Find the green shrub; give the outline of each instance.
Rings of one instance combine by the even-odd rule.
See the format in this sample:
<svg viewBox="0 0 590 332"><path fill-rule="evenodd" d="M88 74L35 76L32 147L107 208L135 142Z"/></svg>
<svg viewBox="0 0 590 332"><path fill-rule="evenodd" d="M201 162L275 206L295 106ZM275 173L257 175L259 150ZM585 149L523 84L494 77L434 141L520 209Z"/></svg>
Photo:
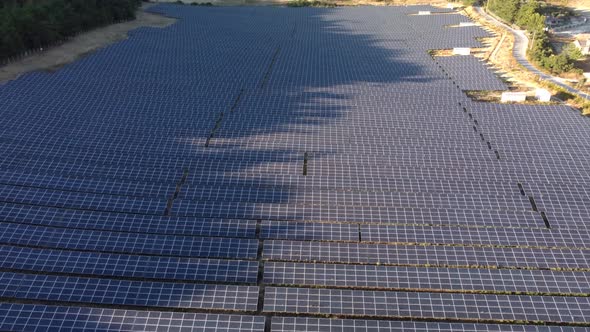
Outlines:
<svg viewBox="0 0 590 332"><path fill-rule="evenodd" d="M573 66L570 61L565 54L561 54L557 55L551 55L547 57L542 60L543 67L547 69L556 74L560 74L564 72L567 72L573 69Z"/></svg>
<svg viewBox="0 0 590 332"><path fill-rule="evenodd" d="M571 60L575 61L580 59L584 57L580 49L578 49L573 43L566 45L562 51L563 55L564 54Z"/></svg>

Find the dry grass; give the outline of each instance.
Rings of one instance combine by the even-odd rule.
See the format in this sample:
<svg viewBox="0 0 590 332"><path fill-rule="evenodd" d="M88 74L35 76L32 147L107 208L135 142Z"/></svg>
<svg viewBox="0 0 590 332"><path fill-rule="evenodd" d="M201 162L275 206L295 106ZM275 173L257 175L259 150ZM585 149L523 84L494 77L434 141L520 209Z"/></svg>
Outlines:
<svg viewBox="0 0 590 332"><path fill-rule="evenodd" d="M441 49L439 50L431 50L430 53L432 56L443 57L449 56L453 56L453 50L447 49Z"/></svg>

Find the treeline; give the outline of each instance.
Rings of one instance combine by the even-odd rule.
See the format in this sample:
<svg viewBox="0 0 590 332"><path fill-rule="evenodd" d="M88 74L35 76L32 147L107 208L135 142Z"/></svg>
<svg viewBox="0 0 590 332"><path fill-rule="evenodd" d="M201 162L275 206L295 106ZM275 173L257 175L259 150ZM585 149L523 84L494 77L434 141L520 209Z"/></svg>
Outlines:
<svg viewBox="0 0 590 332"><path fill-rule="evenodd" d="M329 8L337 7L336 3L317 0L289 0L286 5L289 7L331 7Z"/></svg>
<svg viewBox="0 0 590 332"><path fill-rule="evenodd" d="M141 0L0 0L0 50L0 59L6 58L20 54L28 50L49 46L68 37L95 27L104 25L114 22L135 18L135 11L141 5Z"/></svg>
<svg viewBox="0 0 590 332"><path fill-rule="evenodd" d="M577 58L578 54L571 47L557 56L551 47L545 24L545 18L541 13L541 8L538 0L529 0L525 1L517 0L488 0L487 6L488 10L507 22L512 23L528 31L531 39L531 43L529 51L530 58L540 66L552 72L557 74L570 71L574 68L573 63Z"/></svg>

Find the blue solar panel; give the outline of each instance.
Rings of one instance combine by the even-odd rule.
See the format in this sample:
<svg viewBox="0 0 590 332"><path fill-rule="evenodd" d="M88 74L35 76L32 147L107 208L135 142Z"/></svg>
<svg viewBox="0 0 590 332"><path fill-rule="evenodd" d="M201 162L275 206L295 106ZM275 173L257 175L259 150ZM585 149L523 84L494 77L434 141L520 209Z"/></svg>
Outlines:
<svg viewBox="0 0 590 332"><path fill-rule="evenodd" d="M253 238L256 236L256 222L251 220L207 219L201 219L151 215L129 214L64 209L8 203L0 203L0 213L3 221L8 222L68 228L126 232L133 233L148 233L164 235L184 235L218 237Z"/></svg>
<svg viewBox="0 0 590 332"><path fill-rule="evenodd" d="M517 321L515 320L580 323L588 323L590 309L588 297L552 297L475 294L462 294L407 292L370 291L354 290L293 288L282 288L268 287L265 294L265 312L322 314L333 315L345 314L357 316L392 317L411 317L420 316L425 318L452 319L467 319ZM298 300L289 302L290 298Z"/></svg>
<svg viewBox="0 0 590 332"><path fill-rule="evenodd" d="M243 311L252 311L256 310L258 299L258 287L252 286L210 285L151 282L84 278L6 273L0 273L1 296L7 298L63 302L90 303L147 307L191 308L200 309Z"/></svg>
<svg viewBox="0 0 590 332"><path fill-rule="evenodd" d="M7 244L64 249L137 254L144 254L168 256L229 258L255 258L257 253L258 241L254 239L196 237L184 236L158 235L82 230L13 224L0 222L0 242Z"/></svg>
<svg viewBox="0 0 590 332"><path fill-rule="evenodd" d="M157 4L146 10L177 19L165 28L143 27L130 32L125 40L108 45L53 72L30 72L0 86L0 147L4 153L0 165L0 330L43 331L47 330L348 331L402 330L415 331L576 331L588 329L590 288L588 179L585 167L590 157L584 138L590 136L588 121L564 105L526 105L485 103L471 100L463 90L504 90L509 88L486 63L472 56L432 57L430 50L486 46L481 38L495 36L480 26L458 27L471 19L451 9L426 6L319 8L290 8L275 6L206 7Z"/></svg>
<svg viewBox="0 0 590 332"><path fill-rule="evenodd" d="M79 275L85 275L147 279L224 282L231 283L255 283L257 279L258 267L258 262L238 260L225 260L202 258L195 258L189 259L176 257L131 255L65 250L27 248L2 245L0 249L2 255L1 266L5 269Z"/></svg>
<svg viewBox="0 0 590 332"><path fill-rule="evenodd" d="M237 332L241 331L258 332L264 331L265 318L245 315L237 315L171 312L130 310L86 307L75 307L4 303L0 305L0 329L14 331L46 331L50 330L71 331L88 331L105 330L128 331L154 331L186 329L193 331L208 331Z"/></svg>
<svg viewBox="0 0 590 332"><path fill-rule="evenodd" d="M352 331L356 332L379 331L430 331L451 332L455 331L474 332L482 331L491 332L505 332L509 331L516 332L580 332L587 331L585 327L544 326L534 325L485 324L465 323L429 322L405 321L394 321L351 319L309 318L297 317L277 317L272 319L272 331L290 332L297 331L313 332L328 331Z"/></svg>

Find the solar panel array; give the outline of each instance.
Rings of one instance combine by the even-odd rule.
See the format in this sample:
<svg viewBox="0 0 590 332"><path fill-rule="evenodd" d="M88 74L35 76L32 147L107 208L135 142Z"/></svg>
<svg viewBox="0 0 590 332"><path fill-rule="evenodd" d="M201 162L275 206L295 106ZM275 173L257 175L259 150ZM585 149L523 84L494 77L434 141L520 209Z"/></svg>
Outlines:
<svg viewBox="0 0 590 332"><path fill-rule="evenodd" d="M508 86L499 79L486 65L482 60L472 56L444 56L440 57L435 57L435 61L439 64L443 71L463 90L507 90Z"/></svg>
<svg viewBox="0 0 590 332"><path fill-rule="evenodd" d="M168 4L151 7L150 11L179 19L170 28L138 28L124 41L110 45L53 73L30 73L0 86L0 146L4 152L0 165L0 330L245 331L586 331L590 326L590 262L587 164L590 154L584 139L590 135L590 122L565 106L485 104L469 100L462 90L502 90L507 88L484 63L470 56L433 58L428 50L483 46L477 38L491 35L480 27L452 27L470 20L452 11L428 6L333 8L230 7L197 7ZM431 10L433 15L415 15L421 10Z"/></svg>

